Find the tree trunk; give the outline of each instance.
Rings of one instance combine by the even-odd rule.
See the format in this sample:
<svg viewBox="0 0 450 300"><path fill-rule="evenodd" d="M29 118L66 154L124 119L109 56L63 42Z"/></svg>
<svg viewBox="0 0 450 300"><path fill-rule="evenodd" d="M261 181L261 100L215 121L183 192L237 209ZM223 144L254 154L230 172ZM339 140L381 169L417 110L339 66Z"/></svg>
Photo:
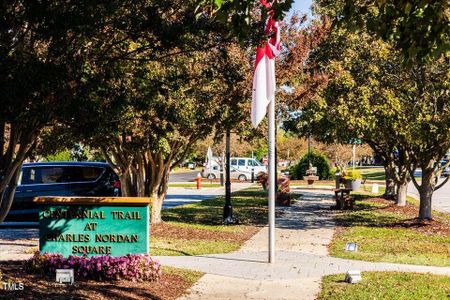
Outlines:
<svg viewBox="0 0 450 300"><path fill-rule="evenodd" d="M387 199L392 199L394 198L396 193L395 188L396 187L395 184L394 179L395 173L394 175L395 170L391 169L393 168L389 166L385 166L385 177L386 175L385 184L385 192L383 196Z"/></svg>
<svg viewBox="0 0 450 300"><path fill-rule="evenodd" d="M164 195L158 195L158 193L155 193L151 195L152 204L151 207L151 224L157 224L162 222L161 213L163 202L165 197L165 193Z"/></svg>
<svg viewBox="0 0 450 300"><path fill-rule="evenodd" d="M121 187L121 192L123 197L130 197L135 196L133 192L132 182L130 176L129 172L125 173L119 174L118 173Z"/></svg>
<svg viewBox="0 0 450 300"><path fill-rule="evenodd" d="M432 187L424 187L423 184L420 190L420 202L419 215L419 219L424 220L431 220L432 218L432 210L431 206L432 200L433 191Z"/></svg>
<svg viewBox="0 0 450 300"><path fill-rule="evenodd" d="M404 206L406 205L407 195L407 191L408 183L407 181L402 183L397 184L397 200L396 204L399 206Z"/></svg>
<svg viewBox="0 0 450 300"><path fill-rule="evenodd" d="M422 170L422 183L419 189L420 199L419 215L419 219L424 220L432 220L432 206L431 208L432 200L432 196L434 191L435 181L434 170Z"/></svg>
<svg viewBox="0 0 450 300"><path fill-rule="evenodd" d="M2 223L7 216L11 208L13 202L14 196L18 181L21 167L16 170L16 171L11 180L9 184L9 187L0 192L0 223Z"/></svg>

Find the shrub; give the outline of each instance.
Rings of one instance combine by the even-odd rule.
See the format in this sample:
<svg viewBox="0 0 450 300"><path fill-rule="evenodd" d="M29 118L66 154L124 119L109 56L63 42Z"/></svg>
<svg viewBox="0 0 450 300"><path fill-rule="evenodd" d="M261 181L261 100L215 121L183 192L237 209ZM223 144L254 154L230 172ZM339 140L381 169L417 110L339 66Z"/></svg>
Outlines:
<svg viewBox="0 0 450 300"><path fill-rule="evenodd" d="M343 178L346 180L353 180L362 179L362 175L361 175L360 171L352 169L348 170L346 170L345 169Z"/></svg>
<svg viewBox="0 0 450 300"><path fill-rule="evenodd" d="M285 176L282 176L277 178L277 185L278 189L277 194L277 204L282 205L290 205L290 182L289 178ZM257 182L260 183L264 190L268 190L268 180L269 178L268 173L262 172L260 172L257 176Z"/></svg>
<svg viewBox="0 0 450 300"><path fill-rule="evenodd" d="M259 172L256 179L257 182L260 183L264 190L267 190L268 186L268 173L264 172Z"/></svg>
<svg viewBox="0 0 450 300"><path fill-rule="evenodd" d="M74 269L74 275L79 278L100 280L120 280L143 281L155 281L159 280L161 273L161 267L159 263L147 255L128 254L127 256L113 257L107 255L87 257L85 256L71 256L64 258L61 254L55 253L41 253L37 251L32 258L26 261L26 267L29 272L34 273L53 274L58 269Z"/></svg>
<svg viewBox="0 0 450 300"><path fill-rule="evenodd" d="M290 187L290 181L288 177L284 176L278 178L278 190L277 197L276 201L277 205L288 206L292 205L291 204Z"/></svg>
<svg viewBox="0 0 450 300"><path fill-rule="evenodd" d="M317 168L317 176L322 180L328 179L332 178L329 163L326 157L322 154L312 151L310 154L310 158L312 166ZM306 176L306 172L309 167L308 162L308 154L305 154L296 165L290 168L289 174L291 175L291 179L303 179L304 176Z"/></svg>

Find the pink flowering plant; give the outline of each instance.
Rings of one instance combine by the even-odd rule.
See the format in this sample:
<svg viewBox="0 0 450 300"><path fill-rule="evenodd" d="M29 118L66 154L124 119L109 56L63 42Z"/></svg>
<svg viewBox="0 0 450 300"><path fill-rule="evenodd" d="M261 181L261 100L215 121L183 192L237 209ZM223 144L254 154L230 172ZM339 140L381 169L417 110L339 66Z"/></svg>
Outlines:
<svg viewBox="0 0 450 300"><path fill-rule="evenodd" d="M35 273L54 274L57 269L74 269L74 273L77 278L92 279L100 281L105 280L120 280L143 281L158 281L161 275L161 266L159 262L152 259L149 255L131 254L124 256L116 257L112 257L108 255L87 257L88 256L71 256L64 258L61 254L55 253L41 253L37 251L32 258L26 261L26 267L30 272Z"/></svg>

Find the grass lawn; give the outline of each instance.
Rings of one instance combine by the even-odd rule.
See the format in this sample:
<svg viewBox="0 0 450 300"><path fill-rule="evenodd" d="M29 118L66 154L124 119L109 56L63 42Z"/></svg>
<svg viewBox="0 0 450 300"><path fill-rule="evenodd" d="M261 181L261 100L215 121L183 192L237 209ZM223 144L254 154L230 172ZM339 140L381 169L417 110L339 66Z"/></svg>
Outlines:
<svg viewBox="0 0 450 300"><path fill-rule="evenodd" d="M175 187L192 188L196 188L196 183L169 183L168 187ZM211 183L204 181L206 182L202 182L201 187L202 188L214 188L221 187L220 183Z"/></svg>
<svg viewBox="0 0 450 300"><path fill-rule="evenodd" d="M356 284L350 284L343 282L345 274L332 275L323 277L322 288L319 299L324 300L330 300L334 299L339 300L385 299L390 300L432 299L449 299L450 295L450 277L437 275L393 272L362 272L362 281Z"/></svg>
<svg viewBox="0 0 450 300"><path fill-rule="evenodd" d="M361 173L364 179L371 180L385 180L385 171L383 167L379 168L377 167L373 168L361 167L356 167Z"/></svg>
<svg viewBox="0 0 450 300"><path fill-rule="evenodd" d="M1 282L9 282L23 283L24 289L20 291L9 291L0 289L0 299L105 299L177 299L187 291L203 274L199 272L190 270L167 267L163 267L161 279L157 282L108 281L80 280L76 280L73 285L58 284L54 280L54 275L49 277L36 274L30 274L25 271L22 262L0 262L0 269L3 274Z"/></svg>
<svg viewBox="0 0 450 300"><path fill-rule="evenodd" d="M412 264L443 266L450 266L450 216L443 214L435 214L434 221L422 223L417 220L418 209L417 205L409 203L404 207L397 207L394 203L372 195L364 194L357 194L353 196L357 199L355 210L338 212L336 216L337 228L332 242L329 246L330 254L336 257L372 261L379 261ZM348 241L358 243L358 252L345 252L345 245Z"/></svg>
<svg viewBox="0 0 450 300"><path fill-rule="evenodd" d="M225 201L223 197L169 209L163 210L162 215L163 223L151 227L150 255L196 255L231 252L238 249L241 245L258 231L261 226L267 224L267 193L260 188L256 187L237 192L232 194L233 215L237 220L237 225L226 226L222 224L223 205Z"/></svg>

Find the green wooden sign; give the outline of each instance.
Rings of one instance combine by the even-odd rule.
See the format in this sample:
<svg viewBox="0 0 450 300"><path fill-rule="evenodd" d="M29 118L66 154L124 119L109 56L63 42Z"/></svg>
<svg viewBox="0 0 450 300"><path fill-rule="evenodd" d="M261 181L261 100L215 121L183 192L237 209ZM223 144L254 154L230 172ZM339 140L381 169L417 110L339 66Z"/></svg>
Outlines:
<svg viewBox="0 0 450 300"><path fill-rule="evenodd" d="M108 206L102 205L64 205L50 204L41 206L39 214L40 232L40 252L59 253L66 257L70 255L80 256L85 254L89 256L102 255L120 256L130 254L148 254L149 248L149 205Z"/></svg>

